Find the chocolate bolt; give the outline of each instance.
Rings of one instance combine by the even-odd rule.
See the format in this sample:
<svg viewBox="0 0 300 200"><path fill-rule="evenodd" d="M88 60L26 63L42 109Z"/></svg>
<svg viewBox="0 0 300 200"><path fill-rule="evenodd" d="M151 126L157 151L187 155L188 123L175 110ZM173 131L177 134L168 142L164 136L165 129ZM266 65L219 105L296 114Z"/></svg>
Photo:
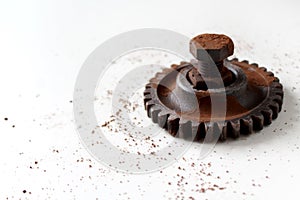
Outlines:
<svg viewBox="0 0 300 200"><path fill-rule="evenodd" d="M213 73L212 67L214 67L213 62L217 67L218 71L220 74L225 86L231 83L233 79L232 73L224 66L223 61L229 56L233 55L234 49L234 45L232 41L228 36L220 34L202 34L193 38L190 42L190 51L192 54L198 61L199 70L200 74L198 72L196 68L192 69L188 74L188 78L195 88L202 89L204 84L203 82L202 75L206 77L213 82L214 82L215 75Z"/></svg>

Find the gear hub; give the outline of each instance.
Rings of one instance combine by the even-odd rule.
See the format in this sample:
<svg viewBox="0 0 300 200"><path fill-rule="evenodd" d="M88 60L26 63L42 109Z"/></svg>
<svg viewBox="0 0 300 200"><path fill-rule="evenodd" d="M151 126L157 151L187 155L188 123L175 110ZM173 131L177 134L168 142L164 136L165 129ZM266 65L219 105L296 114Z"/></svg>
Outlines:
<svg viewBox="0 0 300 200"><path fill-rule="evenodd" d="M237 138L242 134L249 134L255 131L263 129L264 125L270 125L272 120L276 119L281 109L283 98L283 89L277 77L272 73L254 63L251 64L247 61L240 61L236 59L229 60L226 58L234 54L234 45L232 41L228 36L217 34L203 34L195 37L190 41L190 52L196 59L189 62L182 62L179 64L174 64L170 67L155 75L146 86L144 93L144 102L147 113L154 123L158 123L160 127L165 128L171 135L187 139L191 138L197 141L201 140L211 133L209 129L218 129L221 134L217 138L222 141L229 137L232 138ZM217 115L212 115L212 97L218 98L219 94L224 94L225 115L222 119Z"/></svg>

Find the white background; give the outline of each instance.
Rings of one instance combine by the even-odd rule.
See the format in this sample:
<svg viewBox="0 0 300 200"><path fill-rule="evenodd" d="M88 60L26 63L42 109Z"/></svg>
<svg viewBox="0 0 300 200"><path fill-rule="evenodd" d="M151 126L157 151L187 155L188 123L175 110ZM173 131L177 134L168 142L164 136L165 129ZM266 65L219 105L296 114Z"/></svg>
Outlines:
<svg viewBox="0 0 300 200"><path fill-rule="evenodd" d="M300 26L299 1L187 1L113 1L0 1L0 89L1 93L0 108L0 199L128 199L173 199L177 197L211 199L298 199L298 187L300 183L300 149L299 127L300 111L299 107L300 99L299 79L300 75ZM197 160L193 148L188 152L185 160L181 160L160 172L144 175L129 175L112 171L94 160L82 146L75 130L71 103L76 76L82 64L89 54L100 44L114 35L137 28L160 28L173 30L191 37L204 32L223 33L230 36L235 42L235 56L241 59L246 59L266 67L274 72L284 85L285 95L283 110L278 119L270 126L258 133L236 141L218 144L213 153L204 160ZM202 183L223 185L226 189L200 193L194 190L196 184ZM194 175L202 169L201 164L212 163L206 171L214 176ZM177 186L177 173L184 176L188 184L183 186ZM186 171L178 170L178 166L184 166ZM197 167L189 166L193 161Z"/></svg>

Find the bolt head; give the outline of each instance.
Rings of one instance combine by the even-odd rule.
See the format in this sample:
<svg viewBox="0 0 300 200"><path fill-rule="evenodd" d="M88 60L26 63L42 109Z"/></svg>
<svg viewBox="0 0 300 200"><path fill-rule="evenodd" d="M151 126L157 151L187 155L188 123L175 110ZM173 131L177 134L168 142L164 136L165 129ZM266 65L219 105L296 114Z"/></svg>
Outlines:
<svg viewBox="0 0 300 200"><path fill-rule="evenodd" d="M211 57L214 62L218 62L223 60L229 56L233 55L234 50L234 46L233 42L228 36L221 34L202 34L193 38L190 42L190 51L194 57L198 60L202 60L207 58L207 54Z"/></svg>

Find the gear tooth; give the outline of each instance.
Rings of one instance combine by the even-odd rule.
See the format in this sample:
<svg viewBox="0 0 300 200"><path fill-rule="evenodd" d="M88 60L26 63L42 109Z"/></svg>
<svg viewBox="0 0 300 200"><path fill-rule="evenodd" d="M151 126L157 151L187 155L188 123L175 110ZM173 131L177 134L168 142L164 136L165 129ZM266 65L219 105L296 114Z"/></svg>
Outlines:
<svg viewBox="0 0 300 200"><path fill-rule="evenodd" d="M257 68L260 66L256 63L252 63L251 65Z"/></svg>
<svg viewBox="0 0 300 200"><path fill-rule="evenodd" d="M200 139L200 135L199 131L200 132L199 128L200 124L197 122L192 121L191 123L192 135L193 139L194 137L194 141L199 141Z"/></svg>
<svg viewBox="0 0 300 200"><path fill-rule="evenodd" d="M270 125L272 122L272 115L273 113L271 109L267 107L262 110L261 111L262 114L264 118L264 125Z"/></svg>
<svg viewBox="0 0 300 200"><path fill-rule="evenodd" d="M281 112L282 108L282 102L280 105L279 103L275 101L278 105L279 107L278 113Z"/></svg>
<svg viewBox="0 0 300 200"><path fill-rule="evenodd" d="M276 100L281 102L278 102L282 104L282 96L279 94L277 94L271 97L273 98L271 99ZM282 94L283 96L283 93Z"/></svg>
<svg viewBox="0 0 300 200"><path fill-rule="evenodd" d="M176 64L171 64L171 68L176 69L178 69L176 68L180 65Z"/></svg>
<svg viewBox="0 0 300 200"><path fill-rule="evenodd" d="M253 121L253 129L256 130L262 130L263 128L264 122L264 118L262 114L260 113L256 113L258 114L253 114L251 117Z"/></svg>
<svg viewBox="0 0 300 200"><path fill-rule="evenodd" d="M157 72L155 76L157 80L161 80L165 75L166 74L162 72L158 72L158 74Z"/></svg>
<svg viewBox="0 0 300 200"><path fill-rule="evenodd" d="M160 111L159 116L169 115L168 114L170 115L170 112L167 110L163 108L161 108L161 113Z"/></svg>
<svg viewBox="0 0 300 200"><path fill-rule="evenodd" d="M222 134L224 138L225 141L229 136L228 135L228 124L227 126L228 122L225 122L222 129Z"/></svg>
<svg viewBox="0 0 300 200"><path fill-rule="evenodd" d="M265 72L267 72L267 68L263 67L259 67L259 69Z"/></svg>
<svg viewBox="0 0 300 200"><path fill-rule="evenodd" d="M182 117L179 122L179 133L178 137L180 138L187 139L193 139L191 138L192 136L192 126L191 121L183 120L182 121Z"/></svg>
<svg viewBox="0 0 300 200"><path fill-rule="evenodd" d="M146 96L144 93L144 106L146 109L146 103L152 99L152 96L150 94L146 94Z"/></svg>
<svg viewBox="0 0 300 200"><path fill-rule="evenodd" d="M213 124L213 133L214 133L213 137L216 138L221 141L225 141L223 139L223 133L222 135L223 131L223 126L220 125L220 123L216 122Z"/></svg>
<svg viewBox="0 0 300 200"><path fill-rule="evenodd" d="M143 93L144 95L144 96L151 93L152 89L150 88L146 88Z"/></svg>
<svg viewBox="0 0 300 200"><path fill-rule="evenodd" d="M172 66L171 70L170 68L171 71L169 72L176 70L177 72L186 67L191 66L191 63L187 62L180 62L182 63L178 65L174 65L174 67Z"/></svg>
<svg viewBox="0 0 300 200"><path fill-rule="evenodd" d="M169 115L170 115L166 110L162 109L161 112L158 113L158 125L162 128L168 129L167 126L167 120Z"/></svg>
<svg viewBox="0 0 300 200"><path fill-rule="evenodd" d="M253 131L253 121L251 117L248 117L240 119L240 133L246 135L251 134Z"/></svg>
<svg viewBox="0 0 300 200"><path fill-rule="evenodd" d="M175 70L171 68L164 68L162 72L165 73L169 73Z"/></svg>
<svg viewBox="0 0 300 200"><path fill-rule="evenodd" d="M144 99L152 99L152 98L151 94L145 94L144 97Z"/></svg>
<svg viewBox="0 0 300 200"><path fill-rule="evenodd" d="M275 77L274 78L273 82L279 82L279 78Z"/></svg>
<svg viewBox="0 0 300 200"><path fill-rule="evenodd" d="M283 87L282 84L278 82L272 82L271 86L275 88L281 89L282 91Z"/></svg>
<svg viewBox="0 0 300 200"><path fill-rule="evenodd" d="M181 65L189 64L189 62L183 61L181 61L180 64Z"/></svg>
<svg viewBox="0 0 300 200"><path fill-rule="evenodd" d="M147 83L145 87L147 89L151 88L151 83Z"/></svg>
<svg viewBox="0 0 300 200"><path fill-rule="evenodd" d="M223 139L222 137L222 133L223 129L220 127L219 127L218 123L214 122L212 123L206 123L207 126L206 135L204 140L208 142L211 142L216 140L216 138L219 142L219 140L222 141L221 139Z"/></svg>
<svg viewBox="0 0 300 200"><path fill-rule="evenodd" d="M238 58L234 58L229 61L231 62L238 62Z"/></svg>
<svg viewBox="0 0 300 200"><path fill-rule="evenodd" d="M175 115L173 114L169 116L167 120L167 125L168 131L172 136L176 136L178 132L179 126L179 121L180 119Z"/></svg>
<svg viewBox="0 0 300 200"><path fill-rule="evenodd" d="M273 95L272 98L273 101L277 103L278 103L279 107L279 113L281 110L283 101L282 100L283 98L279 95Z"/></svg>
<svg viewBox="0 0 300 200"><path fill-rule="evenodd" d="M149 112L151 106L155 105L155 101L152 99L148 101L145 103L145 109ZM150 117L149 114L148 116Z"/></svg>
<svg viewBox="0 0 300 200"><path fill-rule="evenodd" d="M219 140L221 141L225 141L227 138L227 127L225 122L223 123L218 123L216 124L218 125L220 132L221 130Z"/></svg>
<svg viewBox="0 0 300 200"><path fill-rule="evenodd" d="M233 121L228 121L227 124L227 135L230 137L234 138L238 138L240 135L240 124L239 120L231 120Z"/></svg>
<svg viewBox="0 0 300 200"><path fill-rule="evenodd" d="M283 100L284 94L284 93L281 89L281 91L276 91L276 93L274 94L279 95Z"/></svg>
<svg viewBox="0 0 300 200"><path fill-rule="evenodd" d="M152 105L148 111L148 117L150 117L154 123L158 123L158 115L161 111L161 107L157 105Z"/></svg>
<svg viewBox="0 0 300 200"><path fill-rule="evenodd" d="M204 125L204 136L203 139L205 140L209 140L207 139L211 136L209 136L211 132L213 125L211 122L205 122Z"/></svg>
<svg viewBox="0 0 300 200"><path fill-rule="evenodd" d="M244 60L240 62L244 63L249 64L249 61L247 60Z"/></svg>
<svg viewBox="0 0 300 200"><path fill-rule="evenodd" d="M280 89L276 88L272 88L271 90L272 96L277 95L279 95L282 99L284 95L284 93L282 89Z"/></svg>
<svg viewBox="0 0 300 200"><path fill-rule="evenodd" d="M274 73L270 71L267 71L266 74L268 76L274 77Z"/></svg>
<svg viewBox="0 0 300 200"><path fill-rule="evenodd" d="M279 105L277 102L274 101L270 103L269 107L272 111L272 118L273 120L277 118L278 117L279 109L280 106Z"/></svg>
<svg viewBox="0 0 300 200"><path fill-rule="evenodd" d="M158 81L156 77L154 77L149 80L149 81L152 85L154 83L155 85Z"/></svg>
<svg viewBox="0 0 300 200"><path fill-rule="evenodd" d="M146 110L147 114L148 117L151 118L151 110L150 112L151 106L152 106L154 105L149 105Z"/></svg>

